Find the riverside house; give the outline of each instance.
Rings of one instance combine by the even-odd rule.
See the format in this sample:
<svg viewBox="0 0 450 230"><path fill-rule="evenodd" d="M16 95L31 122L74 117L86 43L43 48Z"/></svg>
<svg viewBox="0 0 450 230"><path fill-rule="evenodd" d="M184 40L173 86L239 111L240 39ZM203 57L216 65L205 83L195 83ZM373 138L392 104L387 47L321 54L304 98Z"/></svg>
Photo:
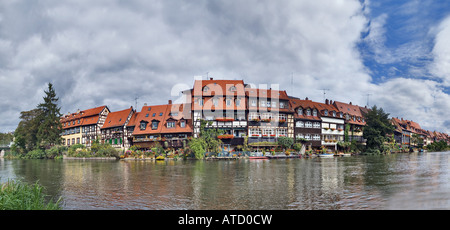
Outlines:
<svg viewBox="0 0 450 230"><path fill-rule="evenodd" d="M130 108L125 110L114 112L110 112L107 117L104 124L101 128L102 138L102 142L111 144L113 147L118 148L127 149L131 146L128 139L127 126L130 120L135 112L131 106Z"/></svg>
<svg viewBox="0 0 450 230"><path fill-rule="evenodd" d="M319 107L317 103L307 99L303 100L296 98L290 97L290 104L294 111L294 127L295 141L300 142L308 147L308 149L319 149L322 144L321 130L322 126L322 120L319 113Z"/></svg>
<svg viewBox="0 0 450 230"><path fill-rule="evenodd" d="M235 146L244 144L244 136L247 136L247 130L246 97L244 87L244 82L241 80L215 80L211 78L208 80L195 80L193 89L183 92L191 94L189 95L192 99L191 103L193 119L193 136L198 137L200 130L201 121L205 120L210 123L205 128L215 128L220 129L225 133L219 137L223 142L225 150L229 150Z"/></svg>
<svg viewBox="0 0 450 230"><path fill-rule="evenodd" d="M98 139L101 134L100 130L104 123L110 111L107 106L103 106L95 108L80 111L80 110L75 113L70 113L62 117L61 121L63 129L62 137L63 141L63 145L70 146L76 144L83 144L88 147L90 147L93 141Z"/></svg>
<svg viewBox="0 0 450 230"><path fill-rule="evenodd" d="M322 146L333 151L337 151L337 142L344 141L344 124L345 122L343 117L343 113L339 111L336 107L332 105L328 99L326 99L325 103L318 103L318 108L322 122Z"/></svg>
<svg viewBox="0 0 450 230"><path fill-rule="evenodd" d="M158 145L167 148L179 148L183 147L187 144L187 140L191 137L193 132L190 108L186 108L184 104L173 104L170 100L168 104L164 105L148 106L145 105L135 119L135 125L132 136L133 136L133 144L138 145L142 148L146 148L149 149Z"/></svg>
<svg viewBox="0 0 450 230"><path fill-rule="evenodd" d="M257 89L249 87L245 88L248 104L248 134L249 136L248 141L249 145L256 142L263 143L275 143L272 145L275 145L279 137L287 137L294 138L294 122L293 111L290 105L289 98L286 91L267 89Z"/></svg>
<svg viewBox="0 0 450 230"><path fill-rule="evenodd" d="M345 124L349 126L348 135L348 141L352 141L355 140L360 143L365 143L363 136L363 129L366 124L363 113L368 113L368 109L365 107L361 107L357 105L353 105L352 102L348 103L339 102L334 100L333 104L343 115L345 119Z"/></svg>

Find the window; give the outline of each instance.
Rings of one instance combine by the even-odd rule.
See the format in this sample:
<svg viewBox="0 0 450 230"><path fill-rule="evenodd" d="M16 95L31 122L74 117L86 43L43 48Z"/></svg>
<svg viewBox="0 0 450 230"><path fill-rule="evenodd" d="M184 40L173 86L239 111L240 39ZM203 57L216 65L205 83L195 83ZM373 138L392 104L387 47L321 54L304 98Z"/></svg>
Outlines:
<svg viewBox="0 0 450 230"><path fill-rule="evenodd" d="M249 131L249 135L252 136L259 136L261 134L261 130L257 128L251 128Z"/></svg>
<svg viewBox="0 0 450 230"><path fill-rule="evenodd" d="M231 92L236 91L236 87L235 86L231 86L229 90L229 91L233 91Z"/></svg>
<svg viewBox="0 0 450 230"><path fill-rule="evenodd" d="M311 116L311 110L309 109L307 109L307 116Z"/></svg>
<svg viewBox="0 0 450 230"><path fill-rule="evenodd" d="M262 101L261 99L260 104L261 107L266 107L266 101Z"/></svg>
<svg viewBox="0 0 450 230"><path fill-rule="evenodd" d="M339 114L340 119L341 118L343 118L343 113L341 111Z"/></svg>
<svg viewBox="0 0 450 230"><path fill-rule="evenodd" d="M141 130L145 130L147 125L147 123L145 122L141 122L140 124L140 128Z"/></svg>
<svg viewBox="0 0 450 230"><path fill-rule="evenodd" d="M311 140L311 134L305 134L305 139L307 140Z"/></svg>
<svg viewBox="0 0 450 230"><path fill-rule="evenodd" d="M157 121L153 121L152 124L152 129L155 130L159 127L158 126L159 122Z"/></svg>
<svg viewBox="0 0 450 230"><path fill-rule="evenodd" d="M186 127L186 121L182 120L181 122L180 120L180 127L182 128Z"/></svg>
<svg viewBox="0 0 450 230"><path fill-rule="evenodd" d="M148 112L145 116L145 117L149 117L149 116Z"/></svg>
<svg viewBox="0 0 450 230"><path fill-rule="evenodd" d="M276 101L272 101L272 107L275 108L277 107L277 102Z"/></svg>
<svg viewBox="0 0 450 230"><path fill-rule="evenodd" d="M297 112L299 116L300 115L303 115L303 111L300 107Z"/></svg>
<svg viewBox="0 0 450 230"><path fill-rule="evenodd" d="M236 99L236 106L240 106L241 99Z"/></svg>
<svg viewBox="0 0 450 230"><path fill-rule="evenodd" d="M320 135L318 134L314 134L313 136L313 140L318 141L319 140L320 142Z"/></svg>
<svg viewBox="0 0 450 230"><path fill-rule="evenodd" d="M162 111L159 115L160 116L164 115L163 114Z"/></svg>
<svg viewBox="0 0 450 230"><path fill-rule="evenodd" d="M334 118L335 116L336 118L336 112L334 111L332 113Z"/></svg>
<svg viewBox="0 0 450 230"><path fill-rule="evenodd" d="M148 111L151 111L151 107L150 108L149 106Z"/></svg>
<svg viewBox="0 0 450 230"><path fill-rule="evenodd" d="M288 130L284 129L278 129L277 132L277 136L286 136L287 132L286 131Z"/></svg>
<svg viewBox="0 0 450 230"><path fill-rule="evenodd" d="M279 120L283 120L286 121L286 114L279 114L278 117Z"/></svg>
<svg viewBox="0 0 450 230"><path fill-rule="evenodd" d="M153 112L152 117L155 117L156 115L156 113L154 113Z"/></svg>
<svg viewBox="0 0 450 230"><path fill-rule="evenodd" d="M327 116L328 116L328 110L325 109L324 111L324 115Z"/></svg>
<svg viewBox="0 0 450 230"><path fill-rule="evenodd" d="M258 113L257 113L251 112L253 113L249 113L249 120L258 119L259 115L258 117Z"/></svg>
<svg viewBox="0 0 450 230"><path fill-rule="evenodd" d="M167 128L175 128L175 122L173 121L169 121L167 124Z"/></svg>
<svg viewBox="0 0 450 230"><path fill-rule="evenodd" d="M251 100L251 104L252 106L256 106L256 100Z"/></svg>
<svg viewBox="0 0 450 230"><path fill-rule="evenodd" d="M280 108L285 108L285 103L283 102L279 102L280 106Z"/></svg>
<svg viewBox="0 0 450 230"><path fill-rule="evenodd" d="M269 101L267 101L267 106L268 108L271 107L271 102Z"/></svg>
<svg viewBox="0 0 450 230"><path fill-rule="evenodd" d="M296 127L303 128L304 126L304 122L302 121L297 121L296 123Z"/></svg>
<svg viewBox="0 0 450 230"><path fill-rule="evenodd" d="M306 122L305 127L308 128L312 128L313 127L312 122Z"/></svg>
<svg viewBox="0 0 450 230"><path fill-rule="evenodd" d="M303 139L304 137L304 135L300 133L299 135L298 133L296 137L299 139Z"/></svg>
<svg viewBox="0 0 450 230"><path fill-rule="evenodd" d="M204 99L200 99L198 100L199 104L199 105L203 106L204 104Z"/></svg>
<svg viewBox="0 0 450 230"><path fill-rule="evenodd" d="M313 124L313 128L320 128L320 123L318 122L314 122Z"/></svg>
<svg viewBox="0 0 450 230"><path fill-rule="evenodd" d="M218 106L218 99L217 98L213 98L213 102L214 106Z"/></svg>
<svg viewBox="0 0 450 230"><path fill-rule="evenodd" d="M317 110L315 108L313 111L313 116L317 116Z"/></svg>
<svg viewBox="0 0 450 230"><path fill-rule="evenodd" d="M209 88L210 87L205 86L203 89L203 92L208 92Z"/></svg>
<svg viewBox="0 0 450 230"><path fill-rule="evenodd" d="M231 106L231 99L226 99L226 104L227 106Z"/></svg>
<svg viewBox="0 0 450 230"><path fill-rule="evenodd" d="M267 136L274 135L274 130L272 129L263 129L262 132L262 134Z"/></svg>
<svg viewBox="0 0 450 230"><path fill-rule="evenodd" d="M77 138L77 144L80 144L80 138Z"/></svg>

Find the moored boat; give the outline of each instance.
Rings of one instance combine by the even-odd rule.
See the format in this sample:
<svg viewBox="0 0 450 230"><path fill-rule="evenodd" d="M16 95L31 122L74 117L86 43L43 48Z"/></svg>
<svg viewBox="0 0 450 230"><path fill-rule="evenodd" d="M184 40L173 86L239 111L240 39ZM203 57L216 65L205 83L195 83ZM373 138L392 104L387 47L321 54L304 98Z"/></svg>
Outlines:
<svg viewBox="0 0 450 230"><path fill-rule="evenodd" d="M324 158L330 158L334 157L334 154L319 154L319 157Z"/></svg>

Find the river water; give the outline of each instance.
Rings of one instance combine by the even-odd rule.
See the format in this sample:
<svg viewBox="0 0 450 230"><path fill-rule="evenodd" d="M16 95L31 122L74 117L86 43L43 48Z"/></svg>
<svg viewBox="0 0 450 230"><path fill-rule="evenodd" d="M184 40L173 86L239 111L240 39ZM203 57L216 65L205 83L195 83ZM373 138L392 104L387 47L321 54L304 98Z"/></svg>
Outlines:
<svg viewBox="0 0 450 230"><path fill-rule="evenodd" d="M168 161L158 162L124 161L68 160L12 160L0 159L0 182L16 179L31 183L39 182L53 199L63 198L63 209L70 210L195 210L211 209L228 210L311 210L350 209L354 210L421 209L450 209L450 152L398 154L376 156L361 156L325 158L261 160L204 161Z"/></svg>

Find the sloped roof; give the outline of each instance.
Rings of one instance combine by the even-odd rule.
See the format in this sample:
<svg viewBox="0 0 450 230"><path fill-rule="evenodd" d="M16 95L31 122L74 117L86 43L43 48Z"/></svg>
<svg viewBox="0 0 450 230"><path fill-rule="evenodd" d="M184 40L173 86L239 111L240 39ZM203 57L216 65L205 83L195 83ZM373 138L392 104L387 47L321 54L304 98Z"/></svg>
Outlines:
<svg viewBox="0 0 450 230"><path fill-rule="evenodd" d="M99 120L99 117L102 111L108 107L106 106L102 106L94 108L85 110L70 114L62 117L60 121L63 123L63 129L71 128L81 126L88 125L97 124ZM64 126L64 123L68 122L72 122L75 121L77 122L73 125L72 123L70 126Z"/></svg>
<svg viewBox="0 0 450 230"><path fill-rule="evenodd" d="M300 108L303 109L308 109L308 108L312 110L317 109L315 110L319 111L319 108L317 103L310 100L303 100L296 98L290 98L290 100L291 108L295 111ZM313 116L313 112L311 112L311 116L308 116L306 112L304 111L300 116L297 111L294 114L294 118L299 119L315 120L320 121L319 113L317 113L317 116Z"/></svg>
<svg viewBox="0 0 450 230"><path fill-rule="evenodd" d="M103 129L111 128L116 127L121 127L125 125L127 123L130 112L131 114L133 110L132 106L131 108L119 111L109 113L102 128Z"/></svg>
<svg viewBox="0 0 450 230"><path fill-rule="evenodd" d="M160 134L169 133L189 133L193 131L192 126L190 120L190 111L188 107L186 111L183 104L165 104L167 105L144 106L141 111L134 120L135 127L133 135ZM177 120L175 128L167 128L167 120L172 119ZM145 130L140 129L140 122L144 122L148 123ZM158 124L157 129L152 129L152 122L157 120ZM180 120L186 120L186 127L180 127Z"/></svg>
<svg viewBox="0 0 450 230"><path fill-rule="evenodd" d="M194 96L213 96L217 95L240 96L245 96L244 85L244 80L215 80L211 78L210 80L197 80L194 82L194 86L192 94ZM206 86L209 90L204 90ZM234 86L234 91L230 89Z"/></svg>

